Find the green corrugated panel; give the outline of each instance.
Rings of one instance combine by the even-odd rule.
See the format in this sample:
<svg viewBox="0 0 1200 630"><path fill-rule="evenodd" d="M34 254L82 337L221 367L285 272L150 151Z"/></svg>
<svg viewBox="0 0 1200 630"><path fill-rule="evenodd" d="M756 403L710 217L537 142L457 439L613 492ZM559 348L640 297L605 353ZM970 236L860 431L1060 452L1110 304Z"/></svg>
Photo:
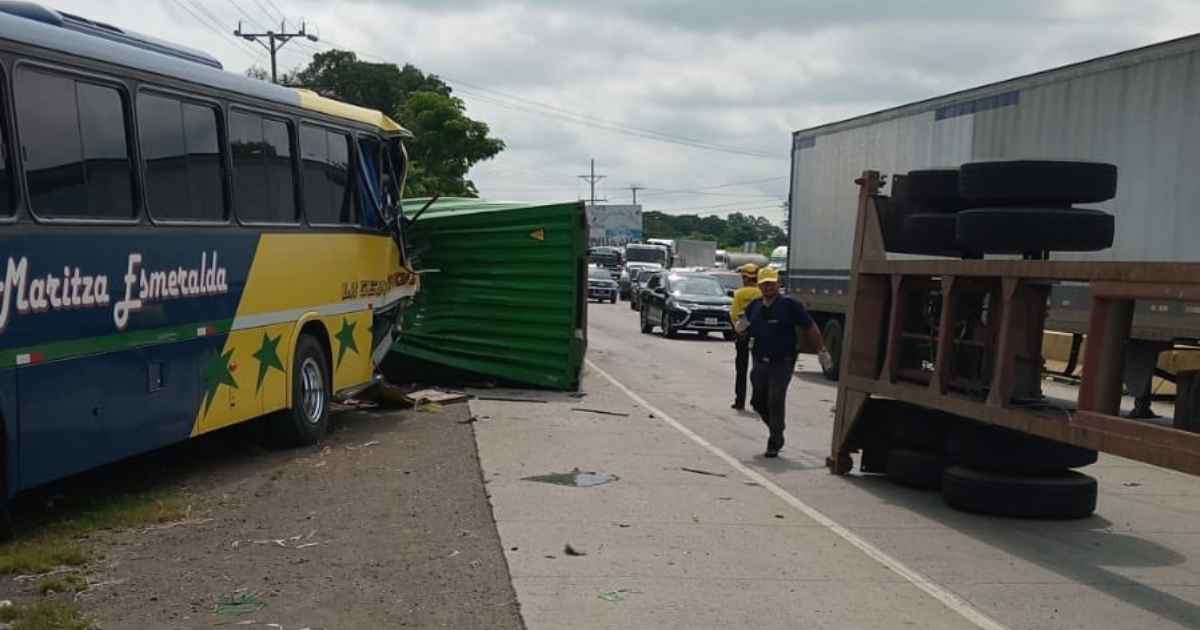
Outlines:
<svg viewBox="0 0 1200 630"><path fill-rule="evenodd" d="M587 225L583 202L535 206L468 199L441 199L424 212L409 229L410 255L421 274L421 289L401 317L402 330L392 352L434 363L540 387L575 389L586 346L586 261ZM425 200L405 200L409 211L423 207Z"/></svg>

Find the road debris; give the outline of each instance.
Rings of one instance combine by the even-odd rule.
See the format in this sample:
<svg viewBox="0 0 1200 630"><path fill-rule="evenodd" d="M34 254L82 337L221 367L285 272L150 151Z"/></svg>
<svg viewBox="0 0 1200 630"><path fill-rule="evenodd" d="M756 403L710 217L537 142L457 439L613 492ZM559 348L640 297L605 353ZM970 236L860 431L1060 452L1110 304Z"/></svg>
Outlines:
<svg viewBox="0 0 1200 630"><path fill-rule="evenodd" d="M239 549L243 543L248 543L256 545L272 545L288 549L303 549L321 545L329 541L300 542L311 540L318 530L312 530L306 535L297 535L289 537L276 539L244 540L235 540L230 544L233 549Z"/></svg>
<svg viewBox="0 0 1200 630"><path fill-rule="evenodd" d="M150 526L139 530L143 533L164 530L182 526L199 525L214 521L214 518L200 518L198 519L187 519L161 525Z"/></svg>
<svg viewBox="0 0 1200 630"><path fill-rule="evenodd" d="M485 401L510 402L535 403L547 403L547 400L539 399L515 397L495 396L483 396L475 395L474 400Z"/></svg>
<svg viewBox="0 0 1200 630"><path fill-rule="evenodd" d="M729 475L726 473L718 473L695 468L685 467L680 467L680 470L696 474L710 476L726 478Z"/></svg>
<svg viewBox="0 0 1200 630"><path fill-rule="evenodd" d="M218 598L215 610L216 614L227 615L241 615L250 614L263 608L267 605L254 593L249 593L244 591L245 590L227 595L223 595Z"/></svg>
<svg viewBox="0 0 1200 630"><path fill-rule="evenodd" d="M457 392L447 392L436 389L424 389L406 394L405 398L418 406L425 403L447 404L465 401L469 398L465 393Z"/></svg>
<svg viewBox="0 0 1200 630"><path fill-rule="evenodd" d="M430 402L421 404L416 408L418 412L425 413L441 413L444 409L442 404Z"/></svg>
<svg viewBox="0 0 1200 630"><path fill-rule="evenodd" d="M565 555L575 557L582 557L587 555L587 552L582 551L575 549L570 543L566 543L563 551Z"/></svg>
<svg viewBox="0 0 1200 630"><path fill-rule="evenodd" d="M372 440L357 446L353 445L348 445L344 447L348 450L357 450L372 447L381 444L381 442L377 440Z"/></svg>
<svg viewBox="0 0 1200 630"><path fill-rule="evenodd" d="M597 596L604 601L612 602L616 602L624 600L627 593L632 592L627 589L618 589L618 590L602 592Z"/></svg>
<svg viewBox="0 0 1200 630"><path fill-rule="evenodd" d="M1122 486L1127 487L1140 487L1142 484L1139 482L1123 482Z"/></svg>
<svg viewBox="0 0 1200 630"><path fill-rule="evenodd" d="M522 480L539 482L565 486L580 487L592 487L606 484L619 479L616 475L594 472L582 472L577 468L568 473L553 473L522 478Z"/></svg>
<svg viewBox="0 0 1200 630"><path fill-rule="evenodd" d="M615 412L590 408L574 407L570 410L574 411L620 417L629 417L630 413L619 412Z"/></svg>

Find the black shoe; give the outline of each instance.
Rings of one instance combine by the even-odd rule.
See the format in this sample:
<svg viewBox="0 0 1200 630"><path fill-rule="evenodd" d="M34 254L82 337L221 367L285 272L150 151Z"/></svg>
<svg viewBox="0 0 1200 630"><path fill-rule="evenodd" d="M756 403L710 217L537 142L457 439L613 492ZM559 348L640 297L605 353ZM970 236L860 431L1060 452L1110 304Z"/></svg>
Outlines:
<svg viewBox="0 0 1200 630"><path fill-rule="evenodd" d="M739 402L735 402L731 405L731 409L738 410L744 410L745 406L744 403Z"/></svg>
<svg viewBox="0 0 1200 630"><path fill-rule="evenodd" d="M765 453L764 456L768 458L774 458L778 457L780 449L774 448L768 448Z"/></svg>

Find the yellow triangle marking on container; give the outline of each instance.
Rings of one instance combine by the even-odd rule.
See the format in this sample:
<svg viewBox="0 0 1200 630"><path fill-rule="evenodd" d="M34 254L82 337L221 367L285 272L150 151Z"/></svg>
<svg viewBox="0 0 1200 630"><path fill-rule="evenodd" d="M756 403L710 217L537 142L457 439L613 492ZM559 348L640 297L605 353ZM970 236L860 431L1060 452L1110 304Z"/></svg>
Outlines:
<svg viewBox="0 0 1200 630"><path fill-rule="evenodd" d="M545 229L537 229L530 233L530 237L534 239L540 241L545 241Z"/></svg>

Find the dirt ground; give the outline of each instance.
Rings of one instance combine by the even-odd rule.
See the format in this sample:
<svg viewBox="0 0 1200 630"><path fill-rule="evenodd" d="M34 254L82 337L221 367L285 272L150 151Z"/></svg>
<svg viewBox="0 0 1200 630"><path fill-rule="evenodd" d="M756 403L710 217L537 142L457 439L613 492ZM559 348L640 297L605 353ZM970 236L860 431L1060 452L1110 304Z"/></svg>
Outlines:
<svg viewBox="0 0 1200 630"><path fill-rule="evenodd" d="M481 475L467 404L445 406L440 412L340 411L332 436L318 447L285 451L264 449L244 431L210 436L95 473L80 483L102 485L179 489L194 495L196 508L189 519L168 527L98 534L96 541L103 558L87 569L93 588L79 597L84 612L105 629L243 627L317 630L383 628L521 629L522 622ZM0 598L23 594L6 578Z"/></svg>

